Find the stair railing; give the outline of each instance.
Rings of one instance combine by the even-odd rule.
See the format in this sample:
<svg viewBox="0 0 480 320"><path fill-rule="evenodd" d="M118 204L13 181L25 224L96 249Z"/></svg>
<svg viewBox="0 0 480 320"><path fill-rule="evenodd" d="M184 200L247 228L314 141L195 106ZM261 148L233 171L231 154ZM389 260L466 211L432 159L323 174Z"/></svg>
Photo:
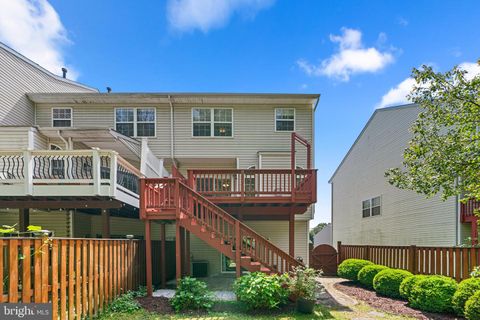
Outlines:
<svg viewBox="0 0 480 320"><path fill-rule="evenodd" d="M255 261L259 262L264 266L270 269L271 272L280 273L291 271L292 267L302 265L301 263L287 253L228 213L178 179L175 179L175 189L179 190L178 198L178 202L179 213L193 219L224 244L230 245L234 250L240 242L240 251L242 255L251 257ZM187 218L184 216L179 216L180 219ZM236 241L239 235L241 241ZM236 263L242 263L237 259Z"/></svg>

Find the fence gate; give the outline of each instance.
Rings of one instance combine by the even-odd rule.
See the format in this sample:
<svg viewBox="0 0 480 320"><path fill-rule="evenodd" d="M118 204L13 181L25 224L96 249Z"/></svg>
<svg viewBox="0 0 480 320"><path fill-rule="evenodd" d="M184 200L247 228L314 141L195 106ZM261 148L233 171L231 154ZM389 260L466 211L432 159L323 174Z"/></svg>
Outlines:
<svg viewBox="0 0 480 320"><path fill-rule="evenodd" d="M336 275L337 267L337 252L335 248L327 244L323 244L316 247L311 251L310 260L310 266L315 269L322 270L324 275L332 276Z"/></svg>

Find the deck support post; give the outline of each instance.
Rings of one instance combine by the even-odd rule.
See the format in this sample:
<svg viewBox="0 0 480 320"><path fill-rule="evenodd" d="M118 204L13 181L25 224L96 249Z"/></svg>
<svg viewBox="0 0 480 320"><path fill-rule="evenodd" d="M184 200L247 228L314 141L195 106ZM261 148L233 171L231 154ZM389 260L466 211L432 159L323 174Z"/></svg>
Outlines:
<svg viewBox="0 0 480 320"><path fill-rule="evenodd" d="M152 260L151 239L151 220L145 220L145 239L146 261L146 280L147 292L147 296L151 297L153 293L152 282Z"/></svg>
<svg viewBox="0 0 480 320"><path fill-rule="evenodd" d="M19 211L19 231L22 232L26 232L27 230L28 225L30 224L29 219L29 208L20 208Z"/></svg>
<svg viewBox="0 0 480 320"><path fill-rule="evenodd" d="M479 220L475 218L472 221L471 227L471 231L472 245L477 245L479 241L478 227Z"/></svg>
<svg viewBox="0 0 480 320"><path fill-rule="evenodd" d="M166 226L163 222L160 226L161 249L161 263L160 261L161 267L161 287L164 288L166 287L166 261L165 257L166 255L165 251L166 245L165 240L166 242Z"/></svg>
<svg viewBox="0 0 480 320"><path fill-rule="evenodd" d="M110 213L108 209L103 209L101 210L102 224L102 238L110 238Z"/></svg>
<svg viewBox="0 0 480 320"><path fill-rule="evenodd" d="M185 263L184 262L185 273L187 276L191 276L190 264L190 233L189 231L185 229L185 255L184 259Z"/></svg>
<svg viewBox="0 0 480 320"><path fill-rule="evenodd" d="M186 255L185 236L185 228L181 227L180 228L180 239L181 257L182 262L181 265L181 275L183 278L186 274L185 265L186 259Z"/></svg>
<svg viewBox="0 0 480 320"><path fill-rule="evenodd" d="M179 282L182 277L182 265L181 237L181 232L180 221L177 217L176 224L176 234L175 241L176 251L175 249L176 257L176 273L177 287Z"/></svg>
<svg viewBox="0 0 480 320"><path fill-rule="evenodd" d="M240 226L240 222L239 220L235 220L235 258L236 274L236 278L241 277L241 243Z"/></svg>
<svg viewBox="0 0 480 320"><path fill-rule="evenodd" d="M291 212L290 211L289 220L289 254L290 256L294 256L295 252L294 253L295 239L295 215Z"/></svg>

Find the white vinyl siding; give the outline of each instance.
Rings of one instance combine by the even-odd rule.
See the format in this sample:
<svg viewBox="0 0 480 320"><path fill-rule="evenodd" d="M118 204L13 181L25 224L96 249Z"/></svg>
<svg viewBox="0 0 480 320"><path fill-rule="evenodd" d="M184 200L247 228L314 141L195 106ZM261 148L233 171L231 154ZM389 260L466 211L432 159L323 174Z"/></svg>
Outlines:
<svg viewBox="0 0 480 320"><path fill-rule="evenodd" d="M34 104L27 98L26 93L39 92L94 92L94 90L63 81L48 74L22 59L0 45L0 125L29 126L34 125L34 114L35 116Z"/></svg>
<svg viewBox="0 0 480 320"><path fill-rule="evenodd" d="M385 171L390 168L400 166L403 159L403 152L411 136L409 128L419 113L419 108L414 106L407 106L398 108L378 110L332 179L332 209L333 243L340 241L346 244L449 246L457 244L456 238L457 218L455 197L443 202L438 196L427 200L424 196L411 191L398 189L390 185L384 175ZM372 218L362 218L361 209L362 201L374 198L381 194L381 214Z"/></svg>

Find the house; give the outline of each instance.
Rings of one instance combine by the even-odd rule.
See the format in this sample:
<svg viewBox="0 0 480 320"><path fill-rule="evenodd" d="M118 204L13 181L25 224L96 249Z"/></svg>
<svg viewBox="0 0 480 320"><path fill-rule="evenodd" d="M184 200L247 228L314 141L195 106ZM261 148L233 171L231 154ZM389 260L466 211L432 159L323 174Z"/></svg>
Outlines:
<svg viewBox="0 0 480 320"><path fill-rule="evenodd" d="M316 200L316 171L310 167L313 162L314 114L319 98L317 94L129 93L100 93L94 89L54 75L3 45L0 49L0 74L9 76L0 80L0 96L15 92L9 100L1 102L0 154L0 220L2 224L18 224L23 231L28 224L37 224L59 236L74 237L133 237L147 240L147 261L151 258L151 240L162 240L161 270L176 264L177 277L190 273L206 275L237 274L243 270L258 270L271 273L287 270L301 261L308 265L308 240L309 222L314 216L313 204ZM175 250L171 256L165 256L165 242L175 243Z"/></svg>
<svg viewBox="0 0 480 320"><path fill-rule="evenodd" d="M420 111L420 107L414 104L400 106L379 109L375 111L346 155L330 179L332 198L333 243L340 241L345 244L396 245L453 246L461 243L468 237L477 238L478 234L473 213L474 202L461 204L458 197L452 197L444 201L437 197L427 199L423 196L412 191L399 189L389 184L384 175L387 169L402 166L403 152L411 138L410 127L416 119Z"/></svg>
<svg viewBox="0 0 480 320"><path fill-rule="evenodd" d="M318 232L314 235L313 242L313 246L314 248L320 245L325 244L332 246L333 245L332 238L332 224L328 223Z"/></svg>

